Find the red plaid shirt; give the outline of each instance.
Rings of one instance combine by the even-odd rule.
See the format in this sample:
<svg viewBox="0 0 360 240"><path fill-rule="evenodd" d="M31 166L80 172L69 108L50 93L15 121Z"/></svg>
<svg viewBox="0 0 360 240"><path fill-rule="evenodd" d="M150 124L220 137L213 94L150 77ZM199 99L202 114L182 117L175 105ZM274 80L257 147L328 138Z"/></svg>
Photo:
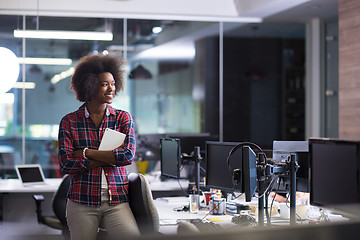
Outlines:
<svg viewBox="0 0 360 240"><path fill-rule="evenodd" d="M71 177L71 181L68 194L68 198L78 203L96 207L101 205L101 186L102 168L104 170L108 183L110 197L109 204L114 205L128 201L128 182L126 170L124 166L132 163L134 158L136 149L135 140L134 124L131 115L125 111L115 109L108 105L105 116L101 123L99 129L97 129L86 108L86 104L84 104L76 111L68 114L62 119L60 123L58 141L59 139L58 156L62 174L69 174ZM116 130L126 134L124 145L120 148L113 150L117 161L117 165L110 165L87 170L90 160L82 158L76 158L72 157L72 152L86 147L90 149L98 149L102 137L106 128Z"/></svg>

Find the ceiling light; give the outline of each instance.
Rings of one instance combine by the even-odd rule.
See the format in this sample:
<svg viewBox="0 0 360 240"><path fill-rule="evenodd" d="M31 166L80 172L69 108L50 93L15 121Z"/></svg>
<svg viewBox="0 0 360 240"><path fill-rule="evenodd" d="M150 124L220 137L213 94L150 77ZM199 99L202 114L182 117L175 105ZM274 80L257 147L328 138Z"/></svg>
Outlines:
<svg viewBox="0 0 360 240"><path fill-rule="evenodd" d="M72 63L72 59L66 58L26 58L18 57L18 62L21 64L29 64L48 65L71 65Z"/></svg>
<svg viewBox="0 0 360 240"><path fill-rule="evenodd" d="M129 75L129 78L135 80L144 80L151 79L152 77L152 73L151 75L150 71L145 68L140 64L132 70Z"/></svg>
<svg viewBox="0 0 360 240"><path fill-rule="evenodd" d="M159 33L163 30L162 27L153 27L152 30L153 33L155 34Z"/></svg>
<svg viewBox="0 0 360 240"><path fill-rule="evenodd" d="M33 74L38 74L42 73L42 71L40 67L38 65L34 64L35 65L32 65L29 69L28 73Z"/></svg>
<svg viewBox="0 0 360 240"><path fill-rule="evenodd" d="M13 88L18 88L23 89L21 88L28 89L34 89L36 84L33 82L16 82L13 86Z"/></svg>
<svg viewBox="0 0 360 240"><path fill-rule="evenodd" d="M194 58L196 53L195 49L195 45L192 43L188 43L190 44L173 44L175 45L170 44L158 45L158 46L147 49L139 53L135 56L133 57L134 61L136 59L192 59Z"/></svg>
<svg viewBox="0 0 360 240"><path fill-rule="evenodd" d="M80 40L89 40L108 41L112 41L113 39L113 34L110 32L102 32L80 31L62 31L42 30L14 30L14 37L19 38L26 38L49 39L57 39Z"/></svg>
<svg viewBox="0 0 360 240"><path fill-rule="evenodd" d="M51 83L54 84L55 84L60 81L66 78L71 76L74 72L74 67L71 67L65 71L62 72L58 74L54 75L55 76L51 78Z"/></svg>
<svg viewBox="0 0 360 240"><path fill-rule="evenodd" d="M5 93L12 88L13 84L17 81L20 69L19 66L16 55L10 50L6 48L2 47L0 47L0 94Z"/></svg>
<svg viewBox="0 0 360 240"><path fill-rule="evenodd" d="M0 94L0 104L13 104L14 102L14 94L12 93L3 93L5 94Z"/></svg>

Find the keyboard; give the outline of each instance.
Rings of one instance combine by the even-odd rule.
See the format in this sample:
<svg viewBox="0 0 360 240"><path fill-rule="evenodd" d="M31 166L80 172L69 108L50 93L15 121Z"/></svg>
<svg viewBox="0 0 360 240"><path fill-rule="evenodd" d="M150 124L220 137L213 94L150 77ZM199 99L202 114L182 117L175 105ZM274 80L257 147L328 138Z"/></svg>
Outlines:
<svg viewBox="0 0 360 240"><path fill-rule="evenodd" d="M218 231L223 229L224 228L220 225L213 222L203 221L194 219L189 222L194 225L200 232L213 232Z"/></svg>

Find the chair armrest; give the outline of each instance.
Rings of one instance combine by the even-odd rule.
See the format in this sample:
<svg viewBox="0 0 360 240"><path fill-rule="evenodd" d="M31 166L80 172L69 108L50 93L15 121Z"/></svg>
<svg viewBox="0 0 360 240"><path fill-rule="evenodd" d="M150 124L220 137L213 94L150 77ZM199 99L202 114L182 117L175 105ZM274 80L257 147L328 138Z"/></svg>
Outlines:
<svg viewBox="0 0 360 240"><path fill-rule="evenodd" d="M42 195L33 195L33 197L35 200L36 201L44 201L44 196Z"/></svg>
<svg viewBox="0 0 360 240"><path fill-rule="evenodd" d="M41 204L45 199L43 195L39 195L35 194L37 195L33 195L33 197L35 201L36 207L36 211L38 222L39 224L43 224L44 223L43 219L42 212Z"/></svg>

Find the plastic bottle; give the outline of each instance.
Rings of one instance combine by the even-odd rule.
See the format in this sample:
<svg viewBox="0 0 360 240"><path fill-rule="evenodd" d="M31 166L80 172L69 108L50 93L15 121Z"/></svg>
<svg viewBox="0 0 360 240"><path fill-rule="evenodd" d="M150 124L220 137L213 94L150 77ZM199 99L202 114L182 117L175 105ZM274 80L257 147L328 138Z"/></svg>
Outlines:
<svg viewBox="0 0 360 240"><path fill-rule="evenodd" d="M189 209L190 213L198 213L199 209L199 195L197 193L196 189L193 188L190 193L189 196Z"/></svg>

